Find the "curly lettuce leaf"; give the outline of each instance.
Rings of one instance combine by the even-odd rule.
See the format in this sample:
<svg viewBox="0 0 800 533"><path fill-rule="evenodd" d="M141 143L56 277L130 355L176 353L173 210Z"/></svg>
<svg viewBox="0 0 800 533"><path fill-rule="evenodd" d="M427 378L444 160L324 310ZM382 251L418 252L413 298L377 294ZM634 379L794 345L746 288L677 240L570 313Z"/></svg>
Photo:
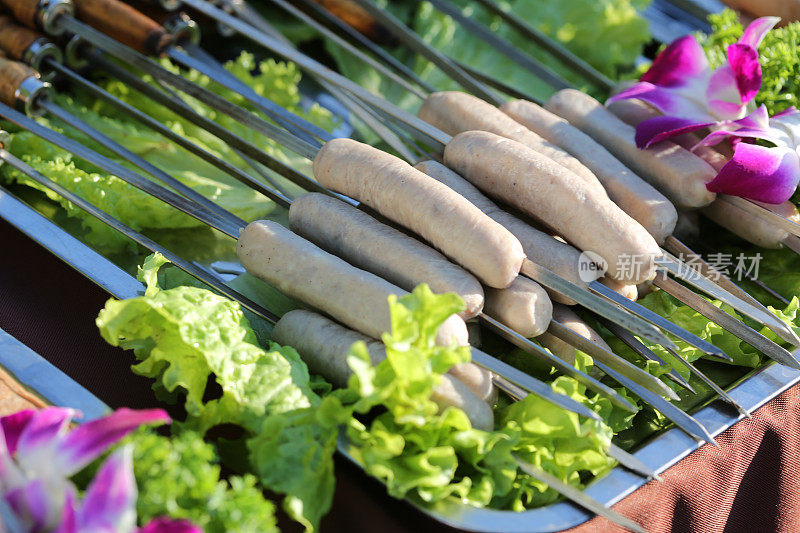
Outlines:
<svg viewBox="0 0 800 533"><path fill-rule="evenodd" d="M264 487L287 495L283 506L292 517L313 529L331 504L333 491L333 460L336 426L318 424L315 408L321 400L313 391L307 368L294 349L273 343L266 350L258 346L256 336L238 303L200 287L182 286L164 290L158 287L158 270L166 261L163 256L153 255L140 268L139 278L148 285L144 296L122 301L109 300L97 319L97 324L104 339L111 344L133 350L140 362L132 368L137 373L156 379L167 392L185 392L186 421L178 426L184 430L193 430L203 434L216 425L229 424L241 426L252 441L252 463ZM209 379L214 380L221 390L217 398L207 399Z"/></svg>
<svg viewBox="0 0 800 533"><path fill-rule="evenodd" d="M349 363L354 373L347 389L337 391L323 400L323 405L333 402L347 406L355 413L369 413L367 420L355 415L348 421L346 431L350 453L372 475L384 481L390 494L398 498L408 496L430 505L452 496L476 506L490 506L494 508L521 509L554 501L559 495L517 470L514 454L530 461L575 486L581 486L584 476L600 474L613 466L615 462L606 454L612 434L611 429L602 423L586 420L532 395L497 412L496 430L489 432L473 429L464 411L452 407L440 412L429 397L443 374L455 364L470 360L467 348L437 347L433 341L437 328L446 317L462 309L463 303L453 295L433 295L427 286L421 285L410 295L390 301L392 316L392 332L383 336L388 358L376 366L371 365L365 346L357 344L351 349ZM583 387L565 376L552 383L554 390L590 404Z"/></svg>
<svg viewBox="0 0 800 533"><path fill-rule="evenodd" d="M152 431L139 431L128 439L133 444L134 472L139 492L137 502L137 512L140 523L144 524L157 517L169 516L175 519L187 519L208 533L248 533L253 531L278 532L274 505L265 498L254 475L233 476L221 480L221 468L213 446L205 442L199 434L187 431L168 437L161 436Z"/></svg>

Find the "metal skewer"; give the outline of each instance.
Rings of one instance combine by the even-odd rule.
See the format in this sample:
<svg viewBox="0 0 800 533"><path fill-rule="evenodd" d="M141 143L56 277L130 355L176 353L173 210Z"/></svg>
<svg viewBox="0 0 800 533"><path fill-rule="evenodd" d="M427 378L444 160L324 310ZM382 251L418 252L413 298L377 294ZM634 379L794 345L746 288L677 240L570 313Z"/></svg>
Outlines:
<svg viewBox="0 0 800 533"><path fill-rule="evenodd" d="M563 482L558 478L549 473L518 457L514 456L516 463L521 470L565 496L572 501L592 512L636 533L647 533L645 529L637 523L603 505L574 487Z"/></svg>
<svg viewBox="0 0 800 533"><path fill-rule="evenodd" d="M627 331L613 323L605 320L601 318L600 321L607 329L638 355L646 360L655 362L662 366L668 365L664 360L642 343L634 336ZM670 369L670 371L666 374L670 379L683 388L695 394L697 393L692 386L674 369Z"/></svg>
<svg viewBox="0 0 800 533"><path fill-rule="evenodd" d="M508 41L498 36L483 25L464 15L458 7L446 0L427 0L438 10L454 19L462 28L481 39L493 48L527 70L535 76L549 85L554 89L558 90L572 87L573 86L559 75L532 58ZM359 4L368 2L371 0L352 0Z"/></svg>
<svg viewBox="0 0 800 533"><path fill-rule="evenodd" d="M684 269L684 264L667 251L661 250L665 252L662 258L657 259L657 264L665 270L712 297L732 307L737 311L766 326L780 335L792 339L796 338L794 332L783 322L771 313L751 304L732 294L691 268Z"/></svg>
<svg viewBox="0 0 800 533"><path fill-rule="evenodd" d="M782 336L790 338L796 337L789 328L769 312L749 306L745 302L721 288L714 286L712 282L703 279L694 282L702 290L711 291L714 296L727 303L742 313L752 317L757 317L763 323L774 329ZM405 42L414 49L424 49L424 55L432 60L437 59L438 52L423 42L410 30L386 12L376 16L375 11L381 11L367 0L358 0L358 4L362 6L382 24L386 23L397 32L397 37L402 37ZM709 343L705 343L704 348L714 355L727 357L717 349L712 347ZM637 313L642 309L632 310L630 304L618 300L617 302L628 310ZM687 277L680 269L670 269L672 274L682 278ZM690 343L699 340L695 337ZM450 69L445 71L450 75ZM671 325L673 330L677 326ZM415 44L409 44L413 40Z"/></svg>
<svg viewBox="0 0 800 533"><path fill-rule="evenodd" d="M507 6L502 6L494 0L476 0L490 12L499 16L522 35L536 43L565 65L583 76L589 81L597 85L602 89L609 90L615 86L613 81L563 46L516 15Z"/></svg>
<svg viewBox="0 0 800 533"><path fill-rule="evenodd" d="M663 273L658 273L653 283L659 287L666 287L673 293L681 295L681 301L707 318L752 346L774 360L791 368L800 369L800 361L792 354L715 306L710 302L668 277Z"/></svg>

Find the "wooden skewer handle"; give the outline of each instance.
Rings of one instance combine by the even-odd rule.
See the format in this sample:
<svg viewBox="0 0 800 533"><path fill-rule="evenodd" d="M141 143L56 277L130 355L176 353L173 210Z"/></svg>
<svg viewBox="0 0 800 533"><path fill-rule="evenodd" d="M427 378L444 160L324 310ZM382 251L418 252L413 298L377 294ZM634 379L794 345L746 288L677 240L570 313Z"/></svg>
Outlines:
<svg viewBox="0 0 800 533"><path fill-rule="evenodd" d="M373 18L360 6L348 0L313 0L346 23L363 34L373 39L382 37L381 30L379 26Z"/></svg>
<svg viewBox="0 0 800 533"><path fill-rule="evenodd" d="M43 35L36 31L20 25L9 15L0 15L0 49L10 58L17 61L22 61L26 53L37 40L42 39L47 39Z"/></svg>
<svg viewBox="0 0 800 533"><path fill-rule="evenodd" d="M29 28L35 28L40 27L40 21L39 17L42 7L42 0L0 0L0 3L12 14L14 19Z"/></svg>
<svg viewBox="0 0 800 533"><path fill-rule="evenodd" d="M5 104L11 107L18 107L21 86L27 79L32 78L38 79L39 75L36 71L24 64L10 59L6 57L0 57L0 101Z"/></svg>
<svg viewBox="0 0 800 533"><path fill-rule="evenodd" d="M142 53L159 56L172 42L172 38L164 28L154 21L132 7L117 0L74 0L77 19L82 21Z"/></svg>

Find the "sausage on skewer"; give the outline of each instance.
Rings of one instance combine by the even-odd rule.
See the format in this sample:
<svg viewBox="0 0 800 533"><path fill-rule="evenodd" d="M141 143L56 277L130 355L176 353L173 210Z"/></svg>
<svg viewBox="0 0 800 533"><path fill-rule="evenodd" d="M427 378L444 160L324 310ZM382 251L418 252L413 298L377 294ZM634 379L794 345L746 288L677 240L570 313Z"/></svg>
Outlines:
<svg viewBox="0 0 800 533"><path fill-rule="evenodd" d="M352 344L358 341L365 342L373 365L380 363L386 356L384 344L342 326L318 314L304 310L295 310L287 313L279 320L272 332L272 339L281 344L294 347L312 372L323 376L336 387L346 386L352 371L347 363L347 355ZM444 375L440 384L434 390L431 398L442 410L451 406L458 407L464 411L475 428L486 430L493 430L494 420L492 408L477 396L465 385L450 375Z"/></svg>
<svg viewBox="0 0 800 533"><path fill-rule="evenodd" d="M714 194L706 189L706 184L715 178L716 173L710 165L687 150L669 141L662 141L645 150L640 150L635 143L635 130L606 109L590 96L576 90L566 89L554 94L545 105L546 109L564 118L593 138L632 170L660 191L679 208L698 208L710 204L715 198Z"/></svg>
<svg viewBox="0 0 800 533"><path fill-rule="evenodd" d="M361 201L402 226L410 229L451 259L471 272L486 285L497 288L507 287L518 275L525 257L520 243L513 235L458 194L402 161L373 147L348 139L334 139L326 144L314 159L314 175L323 186ZM363 179L367 174L372 179Z"/></svg>
<svg viewBox="0 0 800 533"><path fill-rule="evenodd" d="M637 221L661 244L673 231L677 220L677 212L674 206L657 190L634 173L611 154L600 144L564 119L531 102L523 100L513 100L499 108L512 118L573 155L594 173L612 200Z"/></svg>
<svg viewBox="0 0 800 533"><path fill-rule="evenodd" d="M479 188L530 215L538 218L580 249L593 252L605 260L608 267L607 275L624 282L639 283L655 276L655 259L662 254L659 246L648 232L607 197L586 189L576 175L524 145L512 140L484 131L473 131L459 134L450 141L444 151L445 163Z"/></svg>

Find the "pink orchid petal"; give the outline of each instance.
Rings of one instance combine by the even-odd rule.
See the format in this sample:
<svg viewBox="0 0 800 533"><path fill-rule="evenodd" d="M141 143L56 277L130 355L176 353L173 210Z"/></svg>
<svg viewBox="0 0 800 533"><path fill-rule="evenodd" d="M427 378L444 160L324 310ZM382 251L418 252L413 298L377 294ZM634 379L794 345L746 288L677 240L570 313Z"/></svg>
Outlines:
<svg viewBox="0 0 800 533"><path fill-rule="evenodd" d="M740 55L739 60L735 67L730 64L726 64L714 71L709 80L705 93L707 106L710 112L719 120L733 120L741 118L746 110L746 103L754 97L761 85L761 70L755 57L756 74L751 73L752 65L747 63L746 58ZM745 100L743 91L747 93L749 100ZM729 50L737 45L733 45Z"/></svg>
<svg viewBox="0 0 800 533"><path fill-rule="evenodd" d="M714 124L714 122L698 122L688 119L662 115L645 120L637 125L635 138L637 146L641 149L647 148L653 144L673 137L705 128Z"/></svg>
<svg viewBox="0 0 800 533"><path fill-rule="evenodd" d="M6 501L20 523L24 525L28 531L33 533L46 530L50 517L60 515L60 509L51 508L53 503L49 497L47 490L43 481L36 479L23 486L8 491L3 495Z"/></svg>
<svg viewBox="0 0 800 533"><path fill-rule="evenodd" d="M765 131L769 128L770 122L770 118L766 106L762 104L755 111L744 117L735 121L736 124L744 128L753 129L760 129Z"/></svg>
<svg viewBox="0 0 800 533"><path fill-rule="evenodd" d="M202 529L187 520L175 520L165 517L160 517L154 519L145 526L139 529L137 533L203 533Z"/></svg>
<svg viewBox="0 0 800 533"><path fill-rule="evenodd" d="M77 497L72 487L70 486L67 491L60 521L53 533L78 533L78 523L76 507L77 507Z"/></svg>
<svg viewBox="0 0 800 533"><path fill-rule="evenodd" d="M639 99L650 104L666 115L678 116L693 119L699 121L717 121L715 117L709 114L706 104L696 99L704 94L704 88L695 86L674 89L658 86L648 82L639 82L608 99L606 103L612 103L619 100L630 99Z"/></svg>
<svg viewBox="0 0 800 533"><path fill-rule="evenodd" d="M76 472L100 455L125 436L144 424L168 423L170 419L166 412L160 409L144 410L139 411L122 408L116 411L109 416L86 423L71 431L64 440L57 457L58 465L68 476Z"/></svg>
<svg viewBox="0 0 800 533"><path fill-rule="evenodd" d="M16 460L22 469L34 472L44 472L54 467L54 460L62 440L67 432L72 419L79 414L76 410L56 407L48 407L35 412L21 432L17 443Z"/></svg>
<svg viewBox="0 0 800 533"><path fill-rule="evenodd" d="M649 70L642 76L640 81L664 87L677 87L684 86L690 83L692 79L702 77L709 67L707 59L702 48L694 37L690 35L676 40L668 46L657 56Z"/></svg>
<svg viewBox="0 0 800 533"><path fill-rule="evenodd" d="M762 70L758 58L758 53L755 48L748 45L740 44L735 44L728 47L727 54L729 64L735 74L737 86L739 92L741 96L741 103L746 104L754 98L760 89L762 84Z"/></svg>
<svg viewBox="0 0 800 533"><path fill-rule="evenodd" d="M36 411L28 409L0 418L0 431L1 429L5 440L6 449L9 454L14 455L16 452L19 439L22 432L29 422L35 415Z"/></svg>
<svg viewBox="0 0 800 533"><path fill-rule="evenodd" d="M737 144L733 157L711 182L707 183L707 189L712 192L732 195L772 204L779 204L788 200L794 192L800 180L800 160L796 151L785 147L768 148L743 142Z"/></svg>
<svg viewBox="0 0 800 533"><path fill-rule="evenodd" d="M750 23L743 33L737 43L747 45L757 50L766 35L780 20L780 17L761 17Z"/></svg>
<svg viewBox="0 0 800 533"><path fill-rule="evenodd" d="M133 471L132 449L129 445L116 451L105 460L100 469L88 487L83 500L78 518L80 531L92 532L127 533L134 531L136 523L136 511L137 489Z"/></svg>

